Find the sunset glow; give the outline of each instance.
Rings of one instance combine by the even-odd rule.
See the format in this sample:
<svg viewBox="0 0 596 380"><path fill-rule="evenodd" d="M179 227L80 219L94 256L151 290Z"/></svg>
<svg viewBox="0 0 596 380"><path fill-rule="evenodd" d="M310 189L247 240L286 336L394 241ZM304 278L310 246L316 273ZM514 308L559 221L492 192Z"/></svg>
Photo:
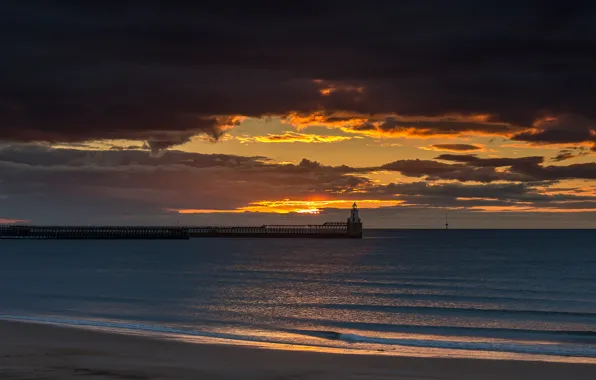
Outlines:
<svg viewBox="0 0 596 380"><path fill-rule="evenodd" d="M350 209L355 201L361 209L375 209L383 207L392 207L400 205L403 201L378 200L360 199L350 200L335 199L333 200L291 200L287 199L277 201L264 201L254 202L247 206L231 210L213 210L191 209L167 209L181 214L206 213L233 213L250 212L273 213L285 214L292 213L317 215L325 209Z"/></svg>
<svg viewBox="0 0 596 380"><path fill-rule="evenodd" d="M228 15L247 12L249 7L234 7L212 17L180 20L147 9L146 30L130 31L131 23L111 20L107 14L54 5L24 7L5 16L29 25L15 29L3 72L10 74L0 106L0 200L3 219L53 223L174 223L181 214L187 223L218 223L222 221L301 223L305 219L343 218L356 200L369 227L434 226L437 210L456 210L463 215L453 228L505 227L513 220L534 225L557 225L545 220L544 212L557 213L561 226L596 227L596 116L592 99L596 81L586 31L570 32L587 20L527 37L529 49L520 48L496 20L508 20L506 9L454 11L455 6L420 7L388 2L361 12L344 5L274 13L281 3L264 10L259 20ZM31 65L34 46L42 46L49 70L34 70ZM383 30L381 19L389 14L401 19L392 24L395 32ZM441 16L432 22L420 22L420 15L440 8ZM80 14L75 23L58 23L58 15ZM67 37L59 47L47 41L54 32ZM567 66L551 69L552 56L565 57ZM533 11L518 17L529 20L539 15ZM359 33L345 37L349 24ZM73 51L90 62L70 58ZM268 17L277 21L265 32ZM21 30L41 30L33 37ZM39 18L48 30L33 25ZM125 41L126 50L112 41Z"/></svg>
<svg viewBox="0 0 596 380"><path fill-rule="evenodd" d="M0 224L9 224L26 223L30 221L26 220L10 219L9 219L0 218Z"/></svg>

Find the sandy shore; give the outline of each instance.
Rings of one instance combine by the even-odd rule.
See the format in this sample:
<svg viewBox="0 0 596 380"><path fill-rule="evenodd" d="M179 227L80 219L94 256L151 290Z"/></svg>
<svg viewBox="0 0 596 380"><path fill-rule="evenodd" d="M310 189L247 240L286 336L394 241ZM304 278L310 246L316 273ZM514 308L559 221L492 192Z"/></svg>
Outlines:
<svg viewBox="0 0 596 380"><path fill-rule="evenodd" d="M451 379L455 380L526 379L546 380L551 379L596 379L596 365L513 361L411 358L382 356L349 355L261 349L233 346L196 344L155 339L46 325L0 321L0 379L194 379L346 379L416 379Z"/></svg>

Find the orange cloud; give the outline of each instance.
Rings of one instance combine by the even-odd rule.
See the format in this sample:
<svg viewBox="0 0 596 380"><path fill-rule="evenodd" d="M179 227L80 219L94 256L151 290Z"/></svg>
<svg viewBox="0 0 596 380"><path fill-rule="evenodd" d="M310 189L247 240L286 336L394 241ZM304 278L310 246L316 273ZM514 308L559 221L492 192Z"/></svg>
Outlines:
<svg viewBox="0 0 596 380"><path fill-rule="evenodd" d="M324 112L315 112L310 114L292 113L282 117L282 122L293 126L299 130L308 127L315 127L338 128L345 132L376 137L381 136L399 138L407 137L414 138L453 138L466 135L479 135L488 136L499 135L508 137L526 129L505 123L499 123L491 122L491 116L482 114L470 115L446 115L435 117L414 117L395 115L365 115L345 113L336 113L328 114Z"/></svg>
<svg viewBox="0 0 596 380"><path fill-rule="evenodd" d="M290 113L287 115L282 117L282 123L289 124L300 130L309 127L346 128L358 126L367 122L369 118L361 117L357 117L351 114L334 114L334 116L329 116L322 113L300 114L302 113Z"/></svg>
<svg viewBox="0 0 596 380"><path fill-rule="evenodd" d="M578 185L577 187L536 187L536 190L543 194L552 196L561 195L583 196L587 196L596 197L596 186L583 187Z"/></svg>
<svg viewBox="0 0 596 380"><path fill-rule="evenodd" d="M269 134L265 136L237 137L236 139L243 143L257 142L264 143L293 143L297 142L304 143L330 143L343 141L352 139L358 137L348 136L318 135L312 134L307 134L292 132L287 132L283 134Z"/></svg>

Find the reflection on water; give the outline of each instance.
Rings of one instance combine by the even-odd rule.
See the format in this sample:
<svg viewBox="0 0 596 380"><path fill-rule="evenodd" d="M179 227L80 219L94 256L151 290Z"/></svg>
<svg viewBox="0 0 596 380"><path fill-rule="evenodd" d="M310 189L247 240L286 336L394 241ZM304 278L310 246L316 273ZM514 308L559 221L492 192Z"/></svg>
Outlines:
<svg viewBox="0 0 596 380"><path fill-rule="evenodd" d="M119 242L22 241L3 242L0 272L0 313L20 316L51 317L64 321L93 321L93 325L172 335L180 339L222 339L227 342L300 347L314 349L420 355L519 357L531 354L548 356L552 361L558 355L596 359L596 282L596 260L590 259L595 247L590 231L455 231L372 231L362 240L256 239L210 239L185 241Z"/></svg>

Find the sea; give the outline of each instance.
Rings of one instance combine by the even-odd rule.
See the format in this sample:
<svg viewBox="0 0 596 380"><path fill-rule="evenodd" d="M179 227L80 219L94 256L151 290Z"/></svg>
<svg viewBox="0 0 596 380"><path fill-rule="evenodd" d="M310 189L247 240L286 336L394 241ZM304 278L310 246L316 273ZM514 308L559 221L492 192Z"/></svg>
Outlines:
<svg viewBox="0 0 596 380"><path fill-rule="evenodd" d="M383 355L596 362L596 230L365 230L363 239L309 239L203 238L187 240L94 240L0 240L0 318L100 330L201 343L244 345L275 349Z"/></svg>

